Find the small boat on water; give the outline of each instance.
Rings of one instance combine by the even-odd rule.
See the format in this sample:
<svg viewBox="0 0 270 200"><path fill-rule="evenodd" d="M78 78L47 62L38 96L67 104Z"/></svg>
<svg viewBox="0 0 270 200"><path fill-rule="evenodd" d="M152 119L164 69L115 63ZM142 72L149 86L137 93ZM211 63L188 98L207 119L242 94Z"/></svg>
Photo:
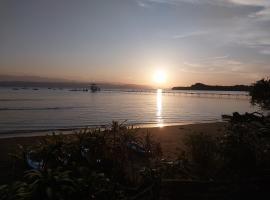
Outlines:
<svg viewBox="0 0 270 200"><path fill-rule="evenodd" d="M91 92L95 92L100 91L100 88L94 83L93 82L90 86Z"/></svg>
<svg viewBox="0 0 270 200"><path fill-rule="evenodd" d="M101 90L100 87L96 86L98 85L94 83L92 84L88 87L87 88L71 89L68 91L79 91L86 92L91 91L92 92L96 92Z"/></svg>
<svg viewBox="0 0 270 200"><path fill-rule="evenodd" d="M71 89L68 91L77 91L88 92L88 89L87 88L83 88L81 89Z"/></svg>

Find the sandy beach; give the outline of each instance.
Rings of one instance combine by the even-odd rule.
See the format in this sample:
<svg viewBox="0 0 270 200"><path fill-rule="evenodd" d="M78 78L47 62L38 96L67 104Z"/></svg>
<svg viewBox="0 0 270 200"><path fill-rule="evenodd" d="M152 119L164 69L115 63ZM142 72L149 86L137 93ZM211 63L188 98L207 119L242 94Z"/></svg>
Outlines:
<svg viewBox="0 0 270 200"><path fill-rule="evenodd" d="M139 128L137 134L141 136L145 135L148 132L153 136L154 140L160 143L162 148L164 158L171 159L176 159L179 149L183 148L183 138L186 134L190 134L195 132L199 133L218 134L224 130L227 124L223 122L217 122L215 123L205 123L185 125L171 126L160 127L148 128ZM6 182L10 178L10 174L15 174L11 173L14 168L15 162L11 155L19 151L19 145L27 146L36 143L42 137L47 134L50 134L50 132L46 133L42 133L43 136L36 136L22 137L4 138L0 139L0 182ZM32 135L37 135L40 133L32 133ZM70 131L66 133L71 133Z"/></svg>

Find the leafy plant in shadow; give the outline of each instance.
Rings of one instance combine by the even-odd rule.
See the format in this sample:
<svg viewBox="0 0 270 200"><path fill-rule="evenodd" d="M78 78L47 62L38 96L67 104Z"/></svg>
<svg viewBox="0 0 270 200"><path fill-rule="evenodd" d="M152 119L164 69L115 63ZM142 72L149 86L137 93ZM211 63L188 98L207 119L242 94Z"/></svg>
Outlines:
<svg viewBox="0 0 270 200"><path fill-rule="evenodd" d="M208 179L206 180L212 179L216 176L217 172L219 169L222 162L221 161L221 157L219 153L217 138L213 136L208 134L198 133L193 133L195 134L188 135L185 137L184 142L186 147L186 151L182 155L186 156L185 161L186 159L187 166L186 166L189 170L189 172L193 174L193 176L198 178L199 179Z"/></svg>
<svg viewBox="0 0 270 200"><path fill-rule="evenodd" d="M234 113L231 119L230 124L226 133L221 137L220 144L225 161L225 168L230 169L233 176L241 178L248 178L253 176L257 176L258 173L263 173L266 169L270 169L270 156L269 152L270 148L270 117L257 113L248 113L241 115L237 113Z"/></svg>
<svg viewBox="0 0 270 200"><path fill-rule="evenodd" d="M226 127L225 132L221 132L217 135L211 135L207 133L192 133L185 136L183 149L179 153L179 158L174 161L161 161L162 183L162 187L167 199L177 199L180 197L184 199L261 199L270 196L269 192L270 180L270 116L265 116L258 113L246 113L242 115L238 113L234 113Z"/></svg>
<svg viewBox="0 0 270 200"><path fill-rule="evenodd" d="M29 195L30 193L31 195L31 199L70 199L74 198L75 188L75 183L70 176L71 171L57 169L51 170L53 169L48 169L43 171L33 170L26 172L25 178L28 184Z"/></svg>
<svg viewBox="0 0 270 200"><path fill-rule="evenodd" d="M0 186L0 199L3 200L20 200L31 199L31 195L29 192L28 188L28 184L24 182L20 181L16 181L10 185L4 185Z"/></svg>
<svg viewBox="0 0 270 200"><path fill-rule="evenodd" d="M0 189L2 199L15 199L20 196L23 199L112 199L123 199L129 196L133 196L139 193L145 195L144 189L148 186L152 192L154 186L158 179L154 178L154 173L142 173L142 169L147 171L154 167L156 161L161 151L160 146L153 141L150 135L141 138L136 135L136 129L131 128L113 121L112 126L101 131L100 129L83 129L76 132L72 135L53 134L44 138L36 145L24 148L23 156L26 162L32 170L26 171L26 175L14 185L14 184L3 186Z"/></svg>
<svg viewBox="0 0 270 200"><path fill-rule="evenodd" d="M259 113L246 113L242 115L235 113L230 118L230 120L225 132L218 135L212 135L205 133L193 133L185 136L184 141L185 146L180 153L179 159L166 165L165 175L171 177L179 177L188 180L226 180L230 181L237 180L247 180L268 177L268 172L270 169L270 116L265 116Z"/></svg>

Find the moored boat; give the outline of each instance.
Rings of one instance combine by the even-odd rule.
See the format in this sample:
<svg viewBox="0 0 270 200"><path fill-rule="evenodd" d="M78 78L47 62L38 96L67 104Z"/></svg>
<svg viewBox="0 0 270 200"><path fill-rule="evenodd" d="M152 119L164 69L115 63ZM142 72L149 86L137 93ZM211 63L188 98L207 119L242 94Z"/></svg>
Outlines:
<svg viewBox="0 0 270 200"><path fill-rule="evenodd" d="M100 91L100 88L94 83L92 83L90 87L91 91L91 92L95 92Z"/></svg>

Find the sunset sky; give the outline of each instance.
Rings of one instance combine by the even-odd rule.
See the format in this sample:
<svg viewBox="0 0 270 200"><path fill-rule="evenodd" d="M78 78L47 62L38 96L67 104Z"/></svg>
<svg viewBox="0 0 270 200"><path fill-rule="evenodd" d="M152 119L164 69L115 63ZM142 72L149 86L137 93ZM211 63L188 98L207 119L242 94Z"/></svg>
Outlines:
<svg viewBox="0 0 270 200"><path fill-rule="evenodd" d="M0 0L0 74L15 75L26 75L68 79L83 81L96 81L129 83L150 85L161 84L167 87L179 85L189 85L195 82L201 82L209 84L249 84L256 80L270 75L270 0L42 0Z"/></svg>

